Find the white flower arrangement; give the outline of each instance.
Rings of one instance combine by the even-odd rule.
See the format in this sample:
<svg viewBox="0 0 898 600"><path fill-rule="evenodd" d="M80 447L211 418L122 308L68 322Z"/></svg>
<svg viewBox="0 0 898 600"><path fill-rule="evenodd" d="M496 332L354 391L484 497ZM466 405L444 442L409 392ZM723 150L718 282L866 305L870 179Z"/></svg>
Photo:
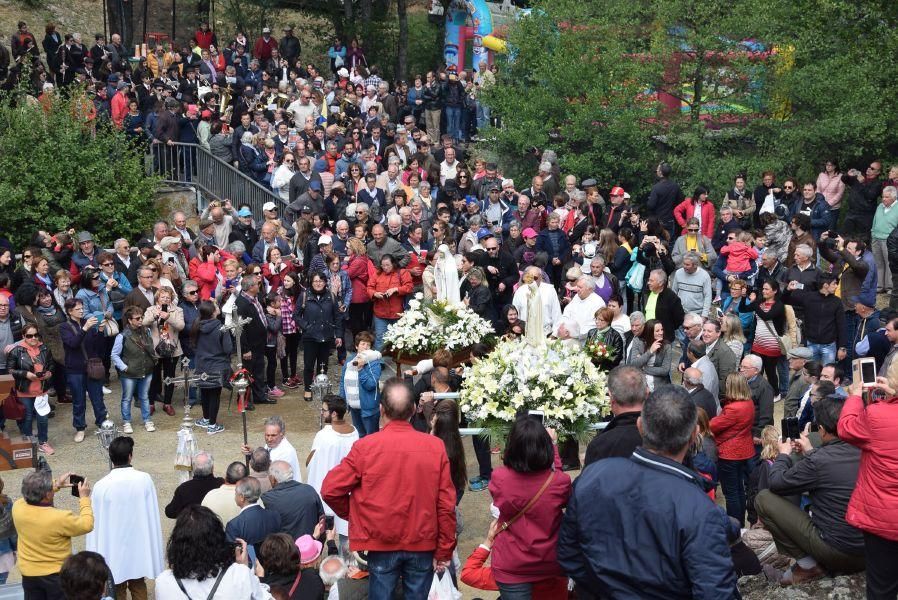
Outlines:
<svg viewBox="0 0 898 600"><path fill-rule="evenodd" d="M502 341L487 357L475 362L467 372L460 395L460 409L475 426L487 428L491 436L506 432L519 413L534 410L543 412L546 425L555 427L565 436L579 436L608 413L610 404L606 394L607 375L594 365L590 356L578 348L573 348L558 341L549 341L545 345L533 346L521 340Z"/></svg>
<svg viewBox="0 0 898 600"><path fill-rule="evenodd" d="M409 303L409 307L396 323L390 324L384 336L384 342L387 349L406 355L431 353L441 348L458 351L480 342L487 336L494 333L492 325L463 304L450 304L444 301L424 303L422 299L423 295L419 292Z"/></svg>

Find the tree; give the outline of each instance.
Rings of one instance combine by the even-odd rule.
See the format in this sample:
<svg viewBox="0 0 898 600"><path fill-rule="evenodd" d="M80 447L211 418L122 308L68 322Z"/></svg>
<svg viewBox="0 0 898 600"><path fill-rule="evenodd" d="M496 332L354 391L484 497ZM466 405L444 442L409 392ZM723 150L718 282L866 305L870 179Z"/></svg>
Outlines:
<svg viewBox="0 0 898 600"><path fill-rule="evenodd" d="M407 0L396 0L397 12L399 29L397 42L396 57L396 79L403 80L407 79L408 34Z"/></svg>
<svg viewBox="0 0 898 600"><path fill-rule="evenodd" d="M92 231L103 244L110 244L118 237L136 238L151 227L157 212L152 204L159 179L145 175L143 152L135 149L122 133L105 126L98 127L95 133L83 120L75 119L82 96L66 99L56 96L47 105L47 111L30 97L26 102L24 95L13 94L0 98L0 210L4 215L3 232L18 245L26 243L31 234L39 228L54 232L73 228Z"/></svg>
<svg viewBox="0 0 898 600"><path fill-rule="evenodd" d="M606 186L621 184L640 198L653 182L654 164L667 159L686 190L700 183L711 186L713 199L720 200L738 172L757 180L766 168L802 178L815 177L823 158L832 157L847 162L897 153L890 133L898 123L898 98L890 88L898 41L893 32L898 22L892 6L881 0L745 0L736 4L722 0L608 0L600 4L573 0L543 0L529 16L512 25L509 32L510 60L500 73L499 82L483 98L502 119L502 128L488 132L512 174L533 174L532 164L520 161L535 147L556 149L563 171L597 179Z"/></svg>

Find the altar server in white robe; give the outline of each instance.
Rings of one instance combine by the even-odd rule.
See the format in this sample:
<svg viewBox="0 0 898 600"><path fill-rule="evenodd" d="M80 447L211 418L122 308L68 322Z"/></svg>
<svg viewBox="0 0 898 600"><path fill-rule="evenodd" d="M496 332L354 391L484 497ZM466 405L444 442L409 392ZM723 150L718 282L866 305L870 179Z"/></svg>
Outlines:
<svg viewBox="0 0 898 600"><path fill-rule="evenodd" d="M131 466L134 441L129 437L118 437L110 445L109 454L113 467L109 474L99 480L93 488L92 501L94 516L94 529L87 535L86 549L101 554L110 568L115 585L117 598L126 598L129 589L133 600L142 600L148 598L145 578L155 579L165 568L163 558L163 544L157 495L151 476Z"/></svg>
<svg viewBox="0 0 898 600"><path fill-rule="evenodd" d="M317 433L314 438L310 455L307 459L308 477L308 484L314 488L320 494L323 481L328 472L341 462L348 454L353 444L359 439L358 432L352 425L344 419L347 412L347 403L342 397L335 395L329 395L324 399L322 412L326 414L324 428ZM336 516L332 509L324 502L324 509L326 514L335 518L335 527L338 534L344 538L348 538L348 522Z"/></svg>

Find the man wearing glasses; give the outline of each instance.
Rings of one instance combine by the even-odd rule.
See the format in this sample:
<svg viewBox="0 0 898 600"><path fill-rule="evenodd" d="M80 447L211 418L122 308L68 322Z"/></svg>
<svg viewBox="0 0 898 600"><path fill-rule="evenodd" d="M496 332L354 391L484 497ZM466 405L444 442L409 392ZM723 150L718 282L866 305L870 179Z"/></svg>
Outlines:
<svg viewBox="0 0 898 600"><path fill-rule="evenodd" d="M158 289L152 285L156 274L156 268L152 266L143 266L137 272L138 285L125 297L124 311L133 306L137 306L146 311L155 301L155 294Z"/></svg>
<svg viewBox="0 0 898 600"><path fill-rule="evenodd" d="M858 169L851 169L841 179L848 189L847 203L848 207L847 214L840 231L844 237L858 236L868 241L881 189L881 177L882 163L878 160L870 163L863 174Z"/></svg>
<svg viewBox="0 0 898 600"><path fill-rule="evenodd" d="M499 243L500 236L491 236L480 241L487 254L483 264L487 280L493 296L493 301L496 314L500 313L502 308L512 302L514 286L517 282L519 274L514 258Z"/></svg>

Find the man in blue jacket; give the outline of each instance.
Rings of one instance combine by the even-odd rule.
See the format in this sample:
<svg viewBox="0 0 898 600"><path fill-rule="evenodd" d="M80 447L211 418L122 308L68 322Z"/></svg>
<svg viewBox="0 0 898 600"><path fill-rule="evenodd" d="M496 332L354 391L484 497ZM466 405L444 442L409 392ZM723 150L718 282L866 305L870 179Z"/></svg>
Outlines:
<svg viewBox="0 0 898 600"><path fill-rule="evenodd" d="M558 561L566 573L576 581L578 598L712 598L721 600L740 598L728 541L738 536L738 532L726 515L706 494L705 479L681 463L698 431L695 407L684 388L665 385L656 389L645 402L637 426L643 438L643 445L628 458L609 458L589 465L575 482L573 492L563 519L558 541Z"/></svg>

